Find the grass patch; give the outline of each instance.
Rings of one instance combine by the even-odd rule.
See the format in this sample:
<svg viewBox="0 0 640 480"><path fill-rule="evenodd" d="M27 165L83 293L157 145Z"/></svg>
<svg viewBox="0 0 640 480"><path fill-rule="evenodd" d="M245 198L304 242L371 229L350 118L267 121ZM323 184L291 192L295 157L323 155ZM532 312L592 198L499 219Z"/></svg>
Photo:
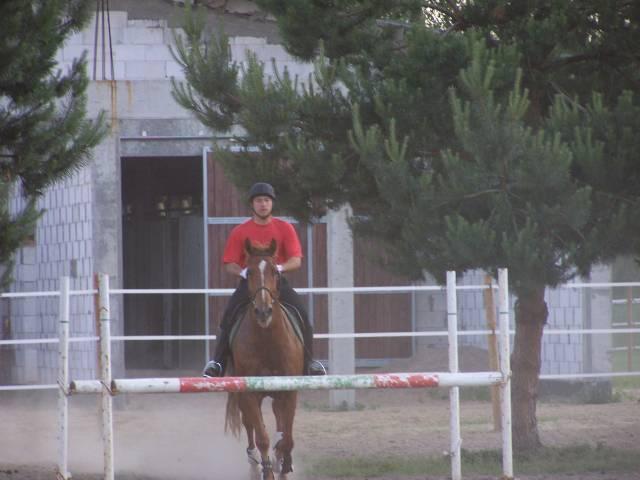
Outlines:
<svg viewBox="0 0 640 480"><path fill-rule="evenodd" d="M446 475L450 472L448 460L409 456L389 457L367 457L331 458L324 458L310 462L306 460L307 467L305 473L311 475L324 476L332 478L365 477L376 477L394 475L411 476L423 474L427 472L432 475Z"/></svg>
<svg viewBox="0 0 640 480"><path fill-rule="evenodd" d="M594 447L587 445L580 445L571 447L557 448L544 447L537 452L524 455L518 455L514 460L522 472L530 474L560 473L617 472L636 472L640 470L640 451L632 451L608 447L601 445Z"/></svg>
<svg viewBox="0 0 640 480"><path fill-rule="evenodd" d="M594 472L633 472L640 471L640 451L636 452L600 446L595 447L582 445L573 447L555 448L546 447L525 455L517 455L514 459L514 471L519 474L555 474L570 473L574 474ZM448 456L433 457L413 456L363 457L307 459L307 474L334 478L395 476L446 475L450 474L450 460ZM462 450L462 467L464 474L499 476L502 470L501 452L493 450L469 452Z"/></svg>

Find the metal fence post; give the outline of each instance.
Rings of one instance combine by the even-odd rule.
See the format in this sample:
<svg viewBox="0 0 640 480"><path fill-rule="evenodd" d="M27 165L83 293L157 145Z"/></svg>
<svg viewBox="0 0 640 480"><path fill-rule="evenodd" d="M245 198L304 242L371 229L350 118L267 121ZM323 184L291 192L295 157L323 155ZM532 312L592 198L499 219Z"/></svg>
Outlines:
<svg viewBox="0 0 640 480"><path fill-rule="evenodd" d="M459 372L458 359L457 302L456 279L456 271L447 271L447 281L446 285L447 299L447 312L449 355L449 372L454 374ZM450 436L451 446L450 448L452 480L461 480L461 445L460 422L459 397L459 386L454 386L449 388L450 406Z"/></svg>
<svg viewBox="0 0 640 480"><path fill-rule="evenodd" d="M510 339L509 324L510 313L508 282L508 270L503 268L498 270L499 296L499 318L500 340L500 369L503 376L503 381L501 385L502 439L503 469L503 479L513 479L512 438L511 395Z"/></svg>
<svg viewBox="0 0 640 480"><path fill-rule="evenodd" d="M59 309L59 335L58 358L58 452L57 479L68 480L72 477L68 470L68 399L69 377L69 304L70 281L69 277L60 277L60 284Z"/></svg>
<svg viewBox="0 0 640 480"><path fill-rule="evenodd" d="M102 416L102 426L104 457L104 476L105 480L114 480L113 431L113 410L111 390L111 347L110 324L109 277L105 274L99 274L98 281L99 309L100 341L100 363L102 390L101 396Z"/></svg>

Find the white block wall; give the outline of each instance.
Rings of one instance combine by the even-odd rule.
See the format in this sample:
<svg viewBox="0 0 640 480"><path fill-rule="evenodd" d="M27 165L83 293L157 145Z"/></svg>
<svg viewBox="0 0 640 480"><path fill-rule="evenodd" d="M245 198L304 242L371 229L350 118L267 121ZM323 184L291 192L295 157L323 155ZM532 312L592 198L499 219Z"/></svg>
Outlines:
<svg viewBox="0 0 640 480"><path fill-rule="evenodd" d="M584 371L583 361L584 343L584 336L579 334L570 335L547 335L543 336L542 353L542 374L580 373ZM548 322L544 330L555 329L574 329L583 328L583 291L579 289L558 288L560 289L547 289L545 297L549 311ZM462 291L458 293L458 302L460 330L483 330L487 328L482 290L475 291ZM484 285L484 272L474 271L464 276L458 283L462 285ZM472 345L487 349L487 339L483 336L465 336L460 339L461 344ZM514 305L511 305L511 329L515 324L515 316ZM498 302L497 293L494 293L494 303Z"/></svg>
<svg viewBox="0 0 640 480"><path fill-rule="evenodd" d="M16 259L15 281L12 291L53 291L59 289L59 277L72 276L71 289L76 290L92 288L92 194L90 168L86 167L72 176L58 183L48 190L38 203L38 208L44 210L35 231L35 246L23 247ZM41 298L15 299L11 301L11 327L14 338L25 339L58 337L58 297ZM57 376L57 343L16 347L16 360L12 377L18 383L55 383ZM70 330L72 336L86 336L95 335L92 297L73 297L70 306L71 321ZM95 345L91 343L72 343L70 347L71 377L76 378L93 378L96 360ZM22 208L22 202L17 196L12 199L11 209L15 212Z"/></svg>
<svg viewBox="0 0 640 480"><path fill-rule="evenodd" d="M173 58L168 48L173 42L174 29L168 28L166 22L161 20L128 20L126 12L111 12L110 17L114 78L111 74L111 54L109 48L108 29L103 43L101 21L99 26L97 53L95 46L95 17L84 31L71 36L57 57L59 67L64 70L69 68L74 59L86 52L88 63L88 73L93 79L94 59L96 59L96 80L153 80L175 78L180 79L184 78L181 68ZM292 76L298 75L304 81L313 70L313 64L299 62L287 53L282 46L267 43L265 38L247 37L231 37L229 42L233 60L241 63L245 63L247 50L254 52L260 60L264 62L266 74L273 76L272 59L276 61L278 70L282 72L286 68Z"/></svg>

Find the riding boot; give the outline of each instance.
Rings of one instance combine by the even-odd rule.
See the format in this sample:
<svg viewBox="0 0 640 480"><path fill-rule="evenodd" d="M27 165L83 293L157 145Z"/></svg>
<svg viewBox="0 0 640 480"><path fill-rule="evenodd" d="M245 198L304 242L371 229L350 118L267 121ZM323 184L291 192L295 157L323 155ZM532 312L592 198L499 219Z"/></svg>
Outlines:
<svg viewBox="0 0 640 480"><path fill-rule="evenodd" d="M242 279L230 299L225 310L220 326L220 330L217 338L216 347L213 360L209 361L204 367L202 375L205 377L222 377L224 374L227 360L231 353L229 342L230 333L235 322L238 313L248 300L248 294L247 281Z"/></svg>
<svg viewBox="0 0 640 480"><path fill-rule="evenodd" d="M313 332L310 324L304 315L303 322L304 356L304 375L318 376L319 375L326 375L327 371L322 363L313 359Z"/></svg>
<svg viewBox="0 0 640 480"><path fill-rule="evenodd" d="M216 347L213 360L209 361L204 367L202 375L205 377L220 377L224 376L226 361L230 353L229 342L229 335L230 325L227 329L223 323L220 328L220 332L217 338Z"/></svg>

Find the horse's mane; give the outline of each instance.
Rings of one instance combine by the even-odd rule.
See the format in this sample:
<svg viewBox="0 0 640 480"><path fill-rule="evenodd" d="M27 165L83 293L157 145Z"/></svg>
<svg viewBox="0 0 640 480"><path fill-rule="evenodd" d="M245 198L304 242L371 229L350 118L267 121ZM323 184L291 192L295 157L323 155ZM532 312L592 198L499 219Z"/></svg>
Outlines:
<svg viewBox="0 0 640 480"><path fill-rule="evenodd" d="M267 257L272 258L275 254L277 247L275 239L272 239L270 245L255 244L251 243L248 237L245 241L245 252L247 257Z"/></svg>
<svg viewBox="0 0 640 480"><path fill-rule="evenodd" d="M249 256L258 257L273 257L273 254L269 251L268 247L263 249L261 248L253 247L253 249Z"/></svg>

